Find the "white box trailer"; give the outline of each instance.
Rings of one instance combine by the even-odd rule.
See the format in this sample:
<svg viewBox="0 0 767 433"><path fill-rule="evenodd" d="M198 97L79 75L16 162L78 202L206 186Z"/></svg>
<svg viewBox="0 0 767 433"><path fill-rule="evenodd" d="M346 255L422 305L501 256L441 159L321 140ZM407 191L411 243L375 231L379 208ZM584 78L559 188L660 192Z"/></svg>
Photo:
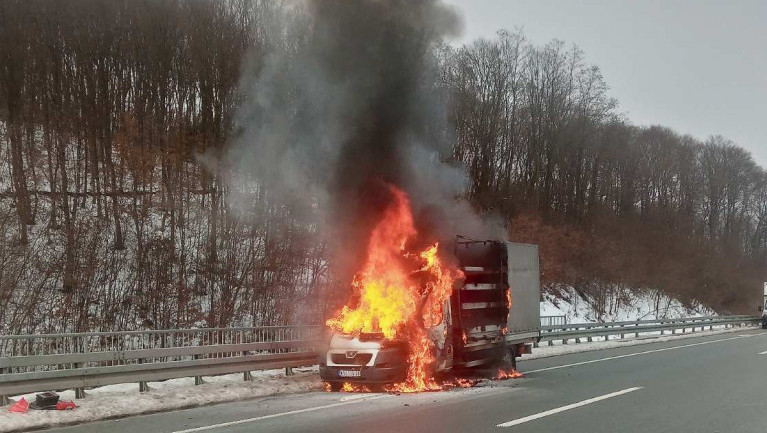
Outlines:
<svg viewBox="0 0 767 433"><path fill-rule="evenodd" d="M497 362L499 356L505 356L507 351L511 351L512 360L524 353L529 353L530 345L540 337L540 278L538 249L537 245L497 241L459 240L456 244L456 254L465 277L462 286L455 293L453 304L453 346L457 349L453 365L471 367Z"/></svg>

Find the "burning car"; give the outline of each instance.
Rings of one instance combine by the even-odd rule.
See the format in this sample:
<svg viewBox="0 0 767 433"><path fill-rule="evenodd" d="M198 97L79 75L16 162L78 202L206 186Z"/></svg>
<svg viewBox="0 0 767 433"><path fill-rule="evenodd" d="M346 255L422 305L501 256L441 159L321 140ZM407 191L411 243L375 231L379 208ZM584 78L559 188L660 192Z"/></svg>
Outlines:
<svg viewBox="0 0 767 433"><path fill-rule="evenodd" d="M394 190L395 201L371 234L366 263L354 278L352 299L340 312L326 322L331 330L327 349L320 353L320 375L332 390L340 390L344 384L356 384L376 388L384 386L401 391L419 391L442 389L434 375L458 368L486 367L506 372L515 369L517 356L529 352L530 345L539 338L539 275L537 246L500 241L458 238L449 252L436 243L420 250L407 247L415 232L407 198L404 193Z"/></svg>

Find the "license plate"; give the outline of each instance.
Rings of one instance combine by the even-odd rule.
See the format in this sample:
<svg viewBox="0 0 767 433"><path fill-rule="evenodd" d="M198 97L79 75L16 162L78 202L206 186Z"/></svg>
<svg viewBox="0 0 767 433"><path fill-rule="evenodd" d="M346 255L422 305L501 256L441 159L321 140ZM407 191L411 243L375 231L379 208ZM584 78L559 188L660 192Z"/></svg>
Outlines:
<svg viewBox="0 0 767 433"><path fill-rule="evenodd" d="M339 370L338 372L338 376L341 377L361 377L361 371L357 370Z"/></svg>

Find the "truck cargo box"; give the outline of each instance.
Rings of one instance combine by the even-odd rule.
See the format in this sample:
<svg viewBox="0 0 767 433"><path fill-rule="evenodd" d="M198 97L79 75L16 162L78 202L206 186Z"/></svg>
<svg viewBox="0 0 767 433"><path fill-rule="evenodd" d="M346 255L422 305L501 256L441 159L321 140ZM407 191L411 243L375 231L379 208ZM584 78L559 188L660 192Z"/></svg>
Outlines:
<svg viewBox="0 0 767 433"><path fill-rule="evenodd" d="M508 280L511 290L512 305L507 324L508 330L506 337L507 341L531 338L539 336L540 324L540 279L538 245L505 242L508 261Z"/></svg>
<svg viewBox="0 0 767 433"><path fill-rule="evenodd" d="M497 241L459 240L456 245L456 256L465 277L452 298L451 308L453 312L453 344L456 349L455 364L469 367L487 364L498 358L499 349L505 344L509 347L535 342L539 336L540 321L539 302L540 293L538 259L538 250L536 245ZM511 299L511 310L508 306L507 290Z"/></svg>

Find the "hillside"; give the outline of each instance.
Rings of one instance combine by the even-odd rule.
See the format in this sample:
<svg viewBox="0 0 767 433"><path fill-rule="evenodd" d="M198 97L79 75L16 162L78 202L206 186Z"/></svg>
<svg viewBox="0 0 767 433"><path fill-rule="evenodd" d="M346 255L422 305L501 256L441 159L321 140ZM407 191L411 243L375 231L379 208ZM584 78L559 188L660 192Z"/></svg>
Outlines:
<svg viewBox="0 0 767 433"><path fill-rule="evenodd" d="M378 205L343 180L387 167L381 178L406 172L418 179L404 188L423 204L432 200L499 222L511 240L540 244L544 296L556 295L565 286L593 299L605 297L617 287L658 290L688 306L704 305L717 313L751 313L760 295L767 255L767 176L744 149L716 134L703 141L660 126L637 126L622 116L601 73L578 48L559 41L536 45L519 32L500 31L495 38L453 47L440 43L417 47L418 63L402 57L381 38L383 50L364 59L381 67L419 65L393 93L380 95L377 105L360 115L357 105L346 106L351 96L368 95L368 76L387 84L390 76L347 56L356 51L339 49L317 60L320 39L301 8L263 0L149 3L34 0L0 5L0 208L0 333L12 333L304 323L318 323L347 299L348 281L339 281L338 239L365 230L365 225L338 211ZM351 92L338 91L350 81L334 65L361 67ZM417 131L411 153L391 153ZM423 217L421 221L460 218L452 213ZM452 168L435 176L431 169L435 162ZM389 122L407 126L379 134ZM343 194L329 195L327 186L334 183ZM354 159L366 151L366 166ZM356 40L339 38L337 44L354 44Z"/></svg>

